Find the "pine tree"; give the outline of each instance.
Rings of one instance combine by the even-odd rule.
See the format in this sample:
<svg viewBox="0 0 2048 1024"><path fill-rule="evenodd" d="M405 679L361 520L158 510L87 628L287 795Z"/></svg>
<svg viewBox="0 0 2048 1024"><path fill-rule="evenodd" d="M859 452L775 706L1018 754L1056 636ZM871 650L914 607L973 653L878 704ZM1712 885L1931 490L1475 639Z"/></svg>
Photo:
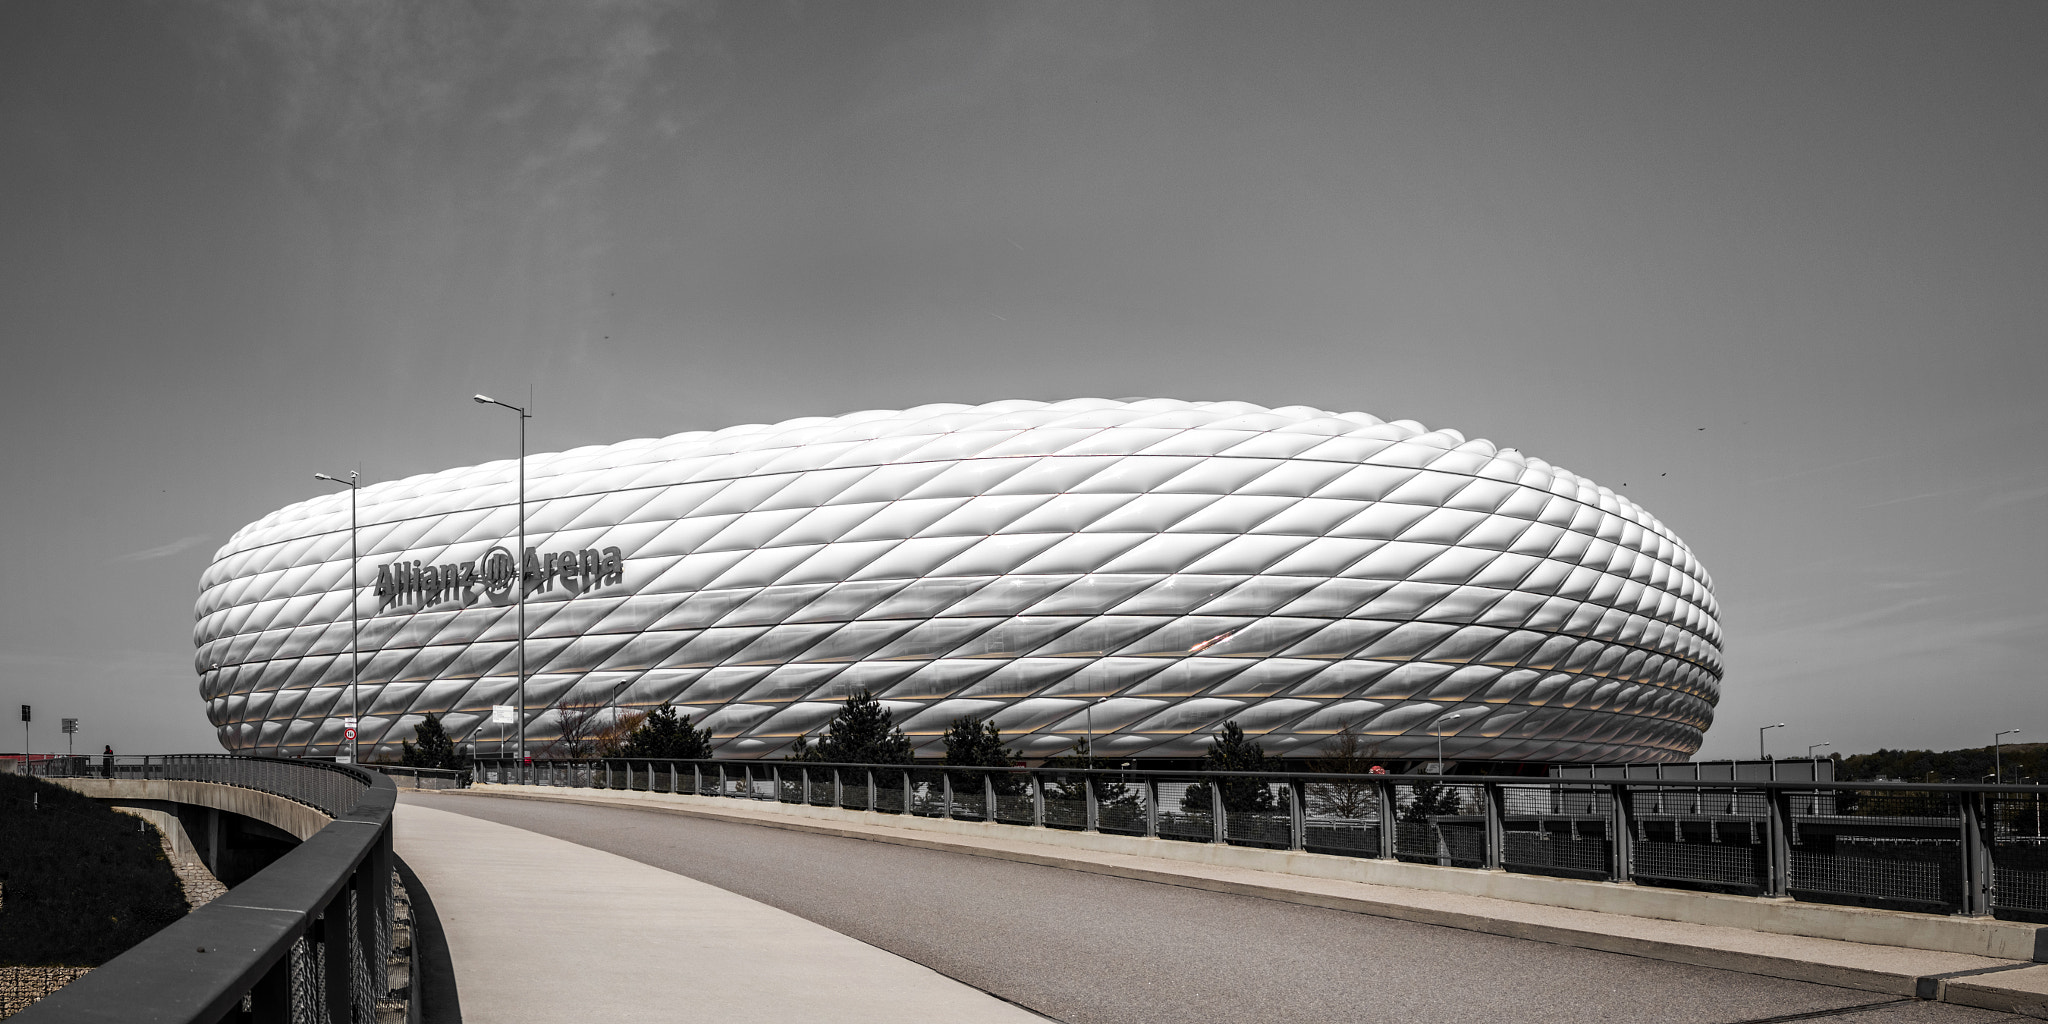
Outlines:
<svg viewBox="0 0 2048 1024"><path fill-rule="evenodd" d="M1260 745L1247 737L1240 726L1233 721L1225 724L1221 732L1212 739L1211 747L1204 757L1203 771L1260 772L1276 770L1278 766L1270 761ZM1269 783L1259 779L1234 778L1220 781L1225 806L1228 811L1268 813L1280 810ZM1195 813L1207 813L1211 808L1208 785L1204 783L1189 786L1182 799L1183 810Z"/></svg>
<svg viewBox="0 0 2048 1024"><path fill-rule="evenodd" d="M458 770L465 766L451 739L446 733L436 715L428 714L414 727L417 746L412 741L401 741L401 764L406 766Z"/></svg>
<svg viewBox="0 0 2048 1024"><path fill-rule="evenodd" d="M993 721L978 721L971 716L963 716L952 723L945 736L945 764L949 766L970 766L1009 767L1018 763L1018 753L1004 748L1000 731Z"/></svg>
<svg viewBox="0 0 2048 1024"><path fill-rule="evenodd" d="M625 738L621 746L621 757L689 760L710 758L710 732L699 729L678 714L673 706L663 706L646 715Z"/></svg>
<svg viewBox="0 0 2048 1024"><path fill-rule="evenodd" d="M913 761L911 743L901 731L893 726L888 709L866 689L856 696L850 696L828 725L826 732L813 747L805 738L799 740L792 757L799 760L862 764L907 764Z"/></svg>

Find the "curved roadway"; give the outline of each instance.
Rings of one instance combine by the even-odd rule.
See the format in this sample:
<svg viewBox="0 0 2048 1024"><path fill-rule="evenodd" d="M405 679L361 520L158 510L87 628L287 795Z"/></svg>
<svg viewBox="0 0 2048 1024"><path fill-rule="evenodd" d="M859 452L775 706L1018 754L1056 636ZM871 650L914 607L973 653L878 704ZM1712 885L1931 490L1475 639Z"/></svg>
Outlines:
<svg viewBox="0 0 2048 1024"><path fill-rule="evenodd" d="M1756 1022L1812 1019L1845 1024L1960 1024L2021 1019L1999 1013L1723 971L1097 874L644 810L462 795L405 794L404 799L525 829L616 854L761 901L915 961L1066 1024L1425 1022Z"/></svg>

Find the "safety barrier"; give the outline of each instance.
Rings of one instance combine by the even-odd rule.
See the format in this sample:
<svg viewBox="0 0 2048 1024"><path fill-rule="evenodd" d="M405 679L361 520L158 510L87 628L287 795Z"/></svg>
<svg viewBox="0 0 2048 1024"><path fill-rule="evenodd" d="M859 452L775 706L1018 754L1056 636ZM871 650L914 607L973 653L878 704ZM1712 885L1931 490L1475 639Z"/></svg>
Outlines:
<svg viewBox="0 0 2048 1024"><path fill-rule="evenodd" d="M227 1020L283 1024L375 1024L377 1002L388 994L386 968L393 933L391 819L397 791L388 777L356 767L321 762L222 755L153 755L146 757L74 757L33 762L33 775L199 782L257 790L314 807L334 820L259 873L141 943L9 1019L20 1024L149 1020L180 1024L213 1024Z"/></svg>
<svg viewBox="0 0 2048 1024"><path fill-rule="evenodd" d="M1514 776L1361 775L871 765L749 760L536 760L478 760L474 775L481 782L680 793L1289 850L1798 900L2048 923L2048 840L2041 831L2045 786L1915 783L1537 778Z"/></svg>

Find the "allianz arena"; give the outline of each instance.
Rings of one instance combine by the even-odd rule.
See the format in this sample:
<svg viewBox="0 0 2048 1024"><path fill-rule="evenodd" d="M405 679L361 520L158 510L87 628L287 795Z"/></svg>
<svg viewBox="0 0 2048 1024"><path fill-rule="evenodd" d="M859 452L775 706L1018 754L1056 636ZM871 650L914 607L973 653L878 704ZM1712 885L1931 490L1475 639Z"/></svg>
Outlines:
<svg viewBox="0 0 2048 1024"><path fill-rule="evenodd" d="M1676 761L1697 751L1719 696L1721 639L1710 578L1674 532L1615 492L1514 450L1402 419L1225 402L1089 400L928 406L748 425L527 457L527 705L529 745L539 751L557 736L563 706L677 707L714 734L717 756L774 757L823 727L847 693L872 690L925 757L940 755L945 727L960 716L991 718L1027 757L1051 756L1090 734L1099 755L1194 757L1229 720L1258 737L1269 753L1307 757L1349 729L1385 758L1446 756L1526 761ZM351 585L349 494L331 493L283 508L236 532L203 575L194 615L200 689L224 747L234 752L335 755L349 708L351 600L360 616L362 752L392 754L425 712L438 713L455 739L491 749L506 729L490 723L490 706L515 701L517 639L512 595L516 462L506 460L361 487L359 568Z"/></svg>

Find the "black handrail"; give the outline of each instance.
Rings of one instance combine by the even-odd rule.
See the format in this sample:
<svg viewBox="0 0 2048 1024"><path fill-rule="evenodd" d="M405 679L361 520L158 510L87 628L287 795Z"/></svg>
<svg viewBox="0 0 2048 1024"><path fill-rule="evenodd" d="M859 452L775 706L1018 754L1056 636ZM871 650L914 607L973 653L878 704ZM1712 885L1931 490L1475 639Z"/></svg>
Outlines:
<svg viewBox="0 0 2048 1024"><path fill-rule="evenodd" d="M333 800L340 779L355 789L355 798L330 823L250 879L11 1018L24 1024L155 1021L167 1024L217 1024L249 1004L248 1020L262 1023L320 1019L351 1021L374 1016L376 1000L386 995L386 969L391 933L392 816L397 792L389 778L351 765L197 754L190 759L195 780L255 789L318 807Z"/></svg>

